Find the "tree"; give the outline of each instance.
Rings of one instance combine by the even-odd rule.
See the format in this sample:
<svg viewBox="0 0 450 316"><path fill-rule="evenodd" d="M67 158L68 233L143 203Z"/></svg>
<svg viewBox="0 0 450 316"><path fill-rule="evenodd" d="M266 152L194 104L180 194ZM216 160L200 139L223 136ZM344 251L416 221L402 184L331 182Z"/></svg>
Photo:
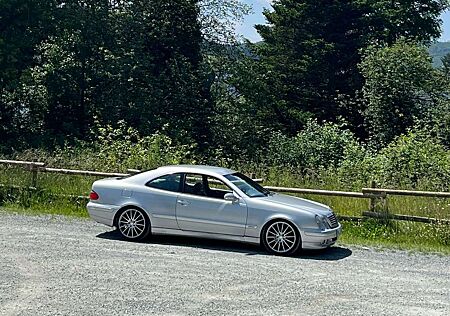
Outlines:
<svg viewBox="0 0 450 316"><path fill-rule="evenodd" d="M274 2L272 11L265 11L268 25L258 25L257 29L264 41L253 46L253 62L260 65L251 67L261 72L254 77L264 82L257 84L263 97L254 98L254 88L245 83L238 84L242 94L266 112L272 113L276 126L293 135L303 127L307 119L312 116L322 120L334 120L340 116L349 121L354 127L362 124L359 108L341 107L339 100L343 95L353 99L356 92L360 90L364 82L357 67L361 59L360 50L374 43L392 43L403 37L417 41L425 42L439 35L439 15L447 5L447 1L424 0L418 1L329 0L325 1L307 0L279 0ZM359 136L365 134L360 130ZM249 80L244 76L243 80Z"/></svg>
<svg viewBox="0 0 450 316"><path fill-rule="evenodd" d="M360 86L360 77L355 67L355 62L358 58L357 51L362 45L362 35L361 21L364 11L352 2L348 1L325 1L326 3L309 0L304 1L282 0L274 3L274 12L264 12L269 25L258 25L257 30L265 40L263 44L256 46L255 52L261 59L264 71L270 74L267 78L267 86L270 94L277 96L277 102L272 106L282 125L286 126L288 132L294 133L302 127L306 119L312 115L322 120L333 118L341 114L334 100L338 94L352 94L356 87Z"/></svg>
<svg viewBox="0 0 450 316"><path fill-rule="evenodd" d="M17 99L17 91L23 76L27 77L27 72L29 68L36 64L34 57L36 45L41 41L48 37L53 31L53 27L51 23L54 8L56 7L56 2L47 0L4 0L0 2L0 133L2 136L2 142L0 147L7 147L18 144L21 140L21 135L23 131L23 125L22 118L27 112L21 103Z"/></svg>
<svg viewBox="0 0 450 316"><path fill-rule="evenodd" d="M123 116L130 125L138 128L141 133L148 134L163 129L170 137L184 143L195 142L201 146L207 146L209 135L209 118L211 106L211 99L208 85L202 67L203 58L201 49L202 39L201 26L198 18L200 13L197 0L178 0L174 1L152 0L139 0L127 5L118 13L118 41L122 44L118 46L117 61L119 65L121 80L119 84L123 101L117 105L113 103L107 108L108 112L120 109L119 115Z"/></svg>
<svg viewBox="0 0 450 316"><path fill-rule="evenodd" d="M442 69L445 75L450 78L450 53L448 54L447 54L441 58L442 64Z"/></svg>
<svg viewBox="0 0 450 316"><path fill-rule="evenodd" d="M377 47L371 47L366 50L365 56L360 66L361 71L365 79L365 84L362 91L367 108L364 114L366 123L372 139L376 142L379 147L385 145L414 125L415 121L420 120L425 117L430 110L435 107L438 101L444 97L445 83L439 71L433 68L431 58L424 47L411 43L401 41L391 46Z"/></svg>
<svg viewBox="0 0 450 316"><path fill-rule="evenodd" d="M68 0L60 3L55 11L56 29L55 34L39 44L37 55L41 62L31 70L36 81L32 85L43 87L46 94L46 101L36 112L42 112L43 127L42 134L44 142L51 145L55 141L60 144L69 139L85 139L88 135L93 122L94 115L99 105L98 99L103 92L99 89L107 77L109 68L106 61L109 52L114 46L114 31L110 22L110 11L111 5L109 1L101 0L88 1L78 0ZM34 106L30 102L30 107Z"/></svg>
<svg viewBox="0 0 450 316"><path fill-rule="evenodd" d="M368 14L365 18L369 32L372 31L368 35L374 42L392 44L401 39L404 38L423 44L428 44L430 40L439 38L441 33L441 24L440 15L449 7L449 0L363 0L359 2L361 6L366 8Z"/></svg>
<svg viewBox="0 0 450 316"><path fill-rule="evenodd" d="M88 138L95 118L102 124L114 124L123 119L127 124L136 128L145 136L164 129L166 134L182 142L195 142L205 147L209 136L209 120L211 100L203 69L201 24L198 19L200 12L197 0L178 0L174 1L150 0L119 1L101 0L90 1L82 0L60 1L53 11L54 32L36 44L30 58L39 62L27 69L27 77L21 79L20 88L13 90L27 119L33 119L40 130L34 134L45 144L62 143L68 140ZM41 92L39 97L29 94L35 91Z"/></svg>
<svg viewBox="0 0 450 316"><path fill-rule="evenodd" d="M235 27L236 23L241 22L244 16L248 14L251 9L249 5L247 5L239 0L200 0L198 4L200 10L199 21L201 28L205 45L212 44L216 47L217 44L226 45L232 45L236 44L236 40Z"/></svg>

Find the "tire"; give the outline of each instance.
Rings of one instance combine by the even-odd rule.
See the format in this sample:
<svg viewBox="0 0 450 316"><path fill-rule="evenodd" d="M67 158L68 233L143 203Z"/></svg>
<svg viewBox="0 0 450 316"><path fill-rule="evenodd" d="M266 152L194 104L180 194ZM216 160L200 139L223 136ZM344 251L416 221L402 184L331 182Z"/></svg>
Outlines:
<svg viewBox="0 0 450 316"><path fill-rule="evenodd" d="M149 219L145 212L141 209L136 207L130 207L125 209L120 212L117 218L116 226L121 235L125 240L134 241L141 241L145 239L150 235L151 231L151 224Z"/></svg>
<svg viewBox="0 0 450 316"><path fill-rule="evenodd" d="M268 253L284 256L289 256L295 254L299 250L301 243L301 238L300 234L295 226L291 223L285 220L275 220L266 224L261 234L261 242Z"/></svg>

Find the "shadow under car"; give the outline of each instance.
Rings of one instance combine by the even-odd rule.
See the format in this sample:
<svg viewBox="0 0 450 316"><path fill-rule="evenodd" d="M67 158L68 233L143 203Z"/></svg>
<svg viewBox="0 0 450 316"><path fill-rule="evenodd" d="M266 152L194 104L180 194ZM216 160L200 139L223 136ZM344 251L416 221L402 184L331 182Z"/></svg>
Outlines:
<svg viewBox="0 0 450 316"><path fill-rule="evenodd" d="M232 252L243 253L247 255L271 255L266 252L260 247L256 245L231 241L181 236L157 235L153 235L150 239L139 243L154 244L169 245L194 248L198 248ZM293 258L314 260L335 261L344 259L352 255L352 251L350 249L338 246L332 246L332 247L320 250L302 250L294 256L289 256ZM109 240L114 240L124 242L129 242L133 243L134 242L123 239L118 229L98 234L96 237Z"/></svg>

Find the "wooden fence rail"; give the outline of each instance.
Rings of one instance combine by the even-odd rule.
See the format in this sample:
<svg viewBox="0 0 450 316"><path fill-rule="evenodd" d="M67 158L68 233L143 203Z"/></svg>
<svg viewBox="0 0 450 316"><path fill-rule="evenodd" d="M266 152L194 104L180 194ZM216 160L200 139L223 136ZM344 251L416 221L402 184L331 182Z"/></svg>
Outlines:
<svg viewBox="0 0 450 316"><path fill-rule="evenodd" d="M39 169L40 172L53 173L63 174L70 175L94 176L103 177L125 177L131 175L127 173L115 173L103 172L89 171L81 170L63 169L53 168L43 167Z"/></svg>
<svg viewBox="0 0 450 316"><path fill-rule="evenodd" d="M20 161L11 160L0 160L0 164L18 165L23 166L39 166L41 167L45 165L45 163L39 162Z"/></svg>
<svg viewBox="0 0 450 316"><path fill-rule="evenodd" d="M351 220L361 220L365 218L392 219L428 223L445 223L450 224L450 220L440 220L432 218L422 217L409 215L389 214L386 201L388 196L392 195L421 197L450 198L450 192L413 191L407 190L399 190L376 188L374 182L372 182L372 188L364 188L359 192L337 191L282 187L266 186L264 187L270 190L276 192L314 195L335 196L351 198L356 198L369 199L369 212L362 211L362 217L342 216L340 218ZM0 164L12 165L20 167L24 167L32 173L31 186L23 188L36 190L37 184L37 177L39 172L63 174L68 175L90 176L103 177L124 177L140 172L140 170L128 169L128 173L119 173L103 172L46 167L44 163L38 162L7 160L0 160ZM376 204L381 205L381 212L375 212ZM253 179L257 182L263 182L263 179ZM79 196L78 199L88 199L88 197ZM5 187L5 185L0 185L0 187Z"/></svg>
<svg viewBox="0 0 450 316"><path fill-rule="evenodd" d="M124 177L141 172L140 170L132 169L127 169L128 173L101 172L95 171L79 170L60 168L54 168L46 167L45 163L37 162L18 161L8 160L0 160L0 164L14 165L21 166L27 166L31 169L35 170L37 172L54 173L70 175L92 176L101 177ZM252 179L257 182L262 182L264 179Z"/></svg>
<svg viewBox="0 0 450 316"><path fill-rule="evenodd" d="M372 188L363 188L362 191L365 194L377 194L406 196L425 197L449 198L450 198L450 192L441 192L421 191L399 190L390 189Z"/></svg>
<svg viewBox="0 0 450 316"><path fill-rule="evenodd" d="M305 194L319 195L334 196L339 196L357 198L370 198L374 195L372 194L366 194L358 192L335 191L319 190L313 189L293 188L281 187L265 186L266 189L276 192L292 193Z"/></svg>

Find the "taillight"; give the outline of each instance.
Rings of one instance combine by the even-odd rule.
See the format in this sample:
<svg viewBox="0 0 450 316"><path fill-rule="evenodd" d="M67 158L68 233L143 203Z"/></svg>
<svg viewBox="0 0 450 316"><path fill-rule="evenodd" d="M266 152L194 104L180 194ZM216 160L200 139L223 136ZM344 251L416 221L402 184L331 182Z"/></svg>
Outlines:
<svg viewBox="0 0 450 316"><path fill-rule="evenodd" d="M97 200L99 199L99 195L94 191L91 191L89 196L90 200Z"/></svg>

